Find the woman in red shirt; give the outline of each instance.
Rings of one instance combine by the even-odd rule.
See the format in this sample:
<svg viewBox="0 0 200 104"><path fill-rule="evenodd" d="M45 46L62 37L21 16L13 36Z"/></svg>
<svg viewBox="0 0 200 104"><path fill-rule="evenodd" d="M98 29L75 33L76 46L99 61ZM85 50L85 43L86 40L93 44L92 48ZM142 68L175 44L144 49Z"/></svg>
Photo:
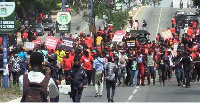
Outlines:
<svg viewBox="0 0 200 104"><path fill-rule="evenodd" d="M82 63L82 67L86 70L88 82L88 85L90 85L92 77L92 72L93 58L90 54L89 56L89 52L85 50L84 53L85 54L81 57L80 62Z"/></svg>

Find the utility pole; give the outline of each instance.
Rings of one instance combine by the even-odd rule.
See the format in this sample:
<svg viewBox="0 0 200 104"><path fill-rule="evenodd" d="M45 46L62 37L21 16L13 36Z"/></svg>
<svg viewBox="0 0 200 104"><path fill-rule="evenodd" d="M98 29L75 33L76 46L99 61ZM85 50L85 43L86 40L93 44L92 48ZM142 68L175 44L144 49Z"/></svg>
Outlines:
<svg viewBox="0 0 200 104"><path fill-rule="evenodd" d="M65 12L65 0L62 0L62 12ZM65 33L62 33L62 39L66 38L65 37Z"/></svg>
<svg viewBox="0 0 200 104"><path fill-rule="evenodd" d="M91 0L91 4L90 15L90 25L93 26L93 0Z"/></svg>
<svg viewBox="0 0 200 104"><path fill-rule="evenodd" d="M3 51L3 60L4 72L5 74L3 78L4 82L4 88L7 89L8 89L8 72L9 74L7 67L7 34L3 34L2 36L3 42L3 48L4 46ZM2 0L2 2L6 2L6 0Z"/></svg>

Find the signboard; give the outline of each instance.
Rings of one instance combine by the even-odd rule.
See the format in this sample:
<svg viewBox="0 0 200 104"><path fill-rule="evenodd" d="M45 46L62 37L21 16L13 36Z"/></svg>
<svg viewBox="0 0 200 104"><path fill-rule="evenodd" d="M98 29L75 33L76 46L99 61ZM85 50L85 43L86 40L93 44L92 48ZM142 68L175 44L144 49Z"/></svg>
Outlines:
<svg viewBox="0 0 200 104"><path fill-rule="evenodd" d="M15 33L15 2L0 2L0 33L3 34L10 34Z"/></svg>
<svg viewBox="0 0 200 104"><path fill-rule="evenodd" d="M71 16L69 12L59 12L57 13L56 24L56 33L70 33L71 27Z"/></svg>
<svg viewBox="0 0 200 104"><path fill-rule="evenodd" d="M126 43L128 47L132 47L132 48L136 47L136 38L135 37L131 37L126 39Z"/></svg>
<svg viewBox="0 0 200 104"><path fill-rule="evenodd" d="M62 48L66 50L72 50L73 49L74 39L65 38L64 40L63 38L63 43L61 45Z"/></svg>
<svg viewBox="0 0 200 104"><path fill-rule="evenodd" d="M48 36L47 35L45 42L46 48L49 49L55 49L58 42L58 39L54 37Z"/></svg>
<svg viewBox="0 0 200 104"><path fill-rule="evenodd" d="M42 44L42 42L40 38L37 39L32 41L33 42L37 44Z"/></svg>
<svg viewBox="0 0 200 104"><path fill-rule="evenodd" d="M173 38L171 31L168 29L167 30L163 30L161 33L161 35L165 41L166 40L172 38Z"/></svg>
<svg viewBox="0 0 200 104"><path fill-rule="evenodd" d="M116 2L115 9L118 10L122 10L122 3L118 2L117 4Z"/></svg>
<svg viewBox="0 0 200 104"><path fill-rule="evenodd" d="M33 42L25 42L24 47L26 51L31 50L33 50L34 46L35 48L35 43Z"/></svg>
<svg viewBox="0 0 200 104"><path fill-rule="evenodd" d="M174 51L177 51L178 45L178 43L174 43Z"/></svg>
<svg viewBox="0 0 200 104"><path fill-rule="evenodd" d="M118 42L122 41L123 37L125 36L126 32L125 30L117 30L114 34L114 36L112 40L113 41L117 41Z"/></svg>

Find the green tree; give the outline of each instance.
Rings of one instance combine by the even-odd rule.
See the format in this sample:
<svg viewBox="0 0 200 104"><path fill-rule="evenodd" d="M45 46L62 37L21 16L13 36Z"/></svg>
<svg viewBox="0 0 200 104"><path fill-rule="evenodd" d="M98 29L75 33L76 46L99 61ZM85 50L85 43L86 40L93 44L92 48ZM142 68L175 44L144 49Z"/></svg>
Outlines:
<svg viewBox="0 0 200 104"><path fill-rule="evenodd" d="M198 0L193 0L194 5L196 6L200 6L200 1Z"/></svg>

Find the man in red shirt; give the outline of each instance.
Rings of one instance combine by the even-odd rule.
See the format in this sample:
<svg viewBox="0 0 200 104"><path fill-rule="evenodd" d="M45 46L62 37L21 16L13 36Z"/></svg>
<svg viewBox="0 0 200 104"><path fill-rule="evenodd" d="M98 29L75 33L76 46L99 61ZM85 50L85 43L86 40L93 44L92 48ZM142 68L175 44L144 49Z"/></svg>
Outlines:
<svg viewBox="0 0 200 104"><path fill-rule="evenodd" d="M90 85L92 77L92 69L93 61L93 57L89 55L89 52L85 50L84 53L85 54L81 57L80 62L82 63L82 67L86 70L88 82L88 85Z"/></svg>
<svg viewBox="0 0 200 104"><path fill-rule="evenodd" d="M137 61L138 70L137 83L139 87L140 83L140 74L141 76L141 85L144 86L145 86L144 82L145 76L145 63L146 65L145 59L141 52L138 52Z"/></svg>
<svg viewBox="0 0 200 104"><path fill-rule="evenodd" d="M65 57L62 62L62 66L64 67L64 72L66 85L69 85L70 83L71 82L67 81L67 76L71 67L72 67L73 60L72 60L70 56L69 58L69 52L67 52Z"/></svg>
<svg viewBox="0 0 200 104"><path fill-rule="evenodd" d="M23 42L26 42L28 37L28 34L26 29L23 34Z"/></svg>
<svg viewBox="0 0 200 104"><path fill-rule="evenodd" d="M173 16L172 21L172 28L175 27L176 21L176 20Z"/></svg>

